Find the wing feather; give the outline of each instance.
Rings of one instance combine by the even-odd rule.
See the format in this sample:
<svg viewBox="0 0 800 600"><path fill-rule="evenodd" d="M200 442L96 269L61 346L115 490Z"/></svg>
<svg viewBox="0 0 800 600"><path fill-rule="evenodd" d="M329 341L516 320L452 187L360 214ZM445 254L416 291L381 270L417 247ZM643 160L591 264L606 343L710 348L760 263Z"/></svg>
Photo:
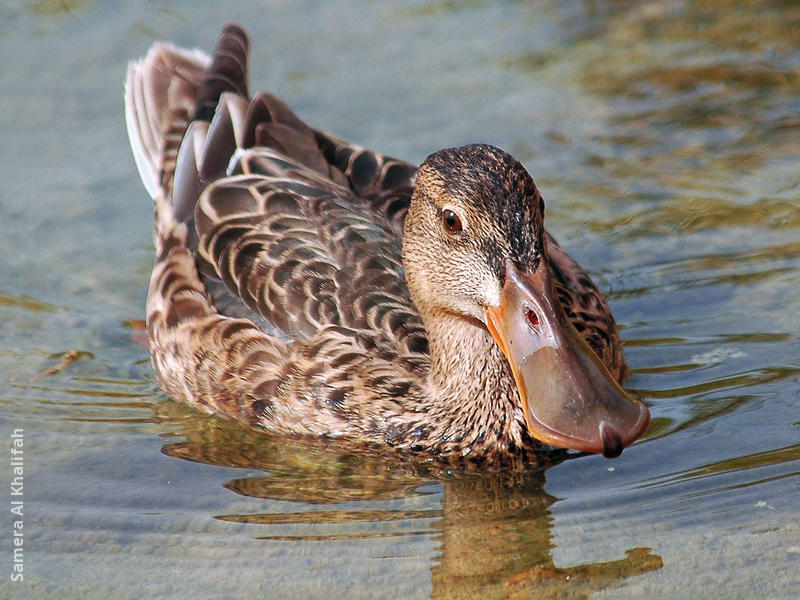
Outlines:
<svg viewBox="0 0 800 600"><path fill-rule="evenodd" d="M349 190L267 149L259 148L250 152L241 150L237 158L243 173L218 180L206 189L198 205L195 218L198 259L210 267L231 293L237 295L245 305L290 337L307 340L326 325L342 325L355 329L370 329L377 324L372 313L388 301L406 316L403 320L384 320L381 324L387 334L404 333L410 327L415 330L421 328L420 320L406 289L399 250L400 241L393 226L378 219ZM248 173L255 164L258 174Z"/></svg>

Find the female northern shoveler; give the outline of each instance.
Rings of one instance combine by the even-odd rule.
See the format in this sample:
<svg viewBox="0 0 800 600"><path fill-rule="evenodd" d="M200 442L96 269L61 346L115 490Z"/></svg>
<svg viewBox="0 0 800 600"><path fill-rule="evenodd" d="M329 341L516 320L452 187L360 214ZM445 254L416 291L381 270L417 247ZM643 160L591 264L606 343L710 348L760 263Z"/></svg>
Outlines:
<svg viewBox="0 0 800 600"><path fill-rule="evenodd" d="M238 25L226 26L212 57L157 43L143 60L130 66L125 91L127 128L139 172L155 203L157 259L146 304L150 348L159 383L172 397L268 431L305 436L336 436L439 458L499 462L537 452L545 444L616 456L645 431L650 420L647 408L619 388L624 366L616 324L598 288L544 229L542 197L526 169L506 152L484 143L442 150L430 155L419 168L364 149L304 124L280 99L267 93L249 97L247 81L247 36Z"/></svg>

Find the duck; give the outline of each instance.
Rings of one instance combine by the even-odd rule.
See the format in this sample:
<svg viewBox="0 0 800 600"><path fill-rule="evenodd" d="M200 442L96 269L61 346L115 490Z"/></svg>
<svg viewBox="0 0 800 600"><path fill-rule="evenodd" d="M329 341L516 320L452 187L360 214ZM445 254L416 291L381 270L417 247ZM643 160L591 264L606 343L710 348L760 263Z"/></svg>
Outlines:
<svg viewBox="0 0 800 600"><path fill-rule="evenodd" d="M482 464L529 463L558 449L616 457L646 431L651 416L645 404L621 388L626 369L617 326L600 289L544 228L544 200L531 175L519 161L493 145L478 143L435 151L419 167L361 147L305 123L276 94L248 92L248 35L239 24L225 25L211 56L158 41L143 58L129 65L125 87L125 118L132 152L143 184L154 201L156 258L145 305L148 343L157 382L169 397L270 434L322 440L429 460Z"/></svg>

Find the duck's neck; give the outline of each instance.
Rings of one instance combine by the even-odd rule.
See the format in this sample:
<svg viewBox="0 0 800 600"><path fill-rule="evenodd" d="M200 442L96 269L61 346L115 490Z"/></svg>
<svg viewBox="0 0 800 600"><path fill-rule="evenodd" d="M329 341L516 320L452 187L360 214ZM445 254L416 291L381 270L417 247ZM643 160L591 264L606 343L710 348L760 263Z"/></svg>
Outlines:
<svg viewBox="0 0 800 600"><path fill-rule="evenodd" d="M434 318L425 320L431 357L430 384L441 393L448 393L449 389L459 392L483 395L489 393L484 383L502 383L508 367L498 347L487 330L478 324L456 315L448 313L440 313Z"/></svg>
<svg viewBox="0 0 800 600"><path fill-rule="evenodd" d="M515 384L508 363L488 331L478 323L473 323L459 316L446 313L425 320L431 359L431 368L428 381L440 420L445 430L444 437L463 446L474 444L487 447L517 445L521 443L522 413Z"/></svg>

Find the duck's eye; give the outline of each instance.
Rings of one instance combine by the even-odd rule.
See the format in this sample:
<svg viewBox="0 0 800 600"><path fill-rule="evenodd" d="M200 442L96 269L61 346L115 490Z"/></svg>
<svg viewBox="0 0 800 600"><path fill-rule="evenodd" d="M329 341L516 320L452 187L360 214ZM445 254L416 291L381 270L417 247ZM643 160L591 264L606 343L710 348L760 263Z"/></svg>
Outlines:
<svg viewBox="0 0 800 600"><path fill-rule="evenodd" d="M443 223L445 230L451 233L454 233L462 231L462 222L459 216L452 210L446 209L442 214Z"/></svg>

